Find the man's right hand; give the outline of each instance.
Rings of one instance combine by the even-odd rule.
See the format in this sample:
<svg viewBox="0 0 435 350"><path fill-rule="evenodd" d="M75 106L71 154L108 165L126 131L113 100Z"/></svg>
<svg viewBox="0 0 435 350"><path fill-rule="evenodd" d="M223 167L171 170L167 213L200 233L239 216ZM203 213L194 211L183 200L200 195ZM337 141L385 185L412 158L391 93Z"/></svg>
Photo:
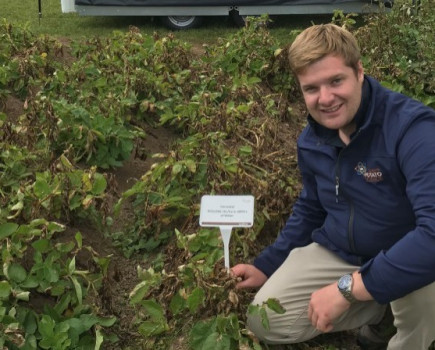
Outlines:
<svg viewBox="0 0 435 350"><path fill-rule="evenodd" d="M237 277L241 277L242 281L235 286L238 288L256 288L260 287L265 283L268 278L262 271L258 269L254 266L249 264L238 264L231 269L231 272Z"/></svg>

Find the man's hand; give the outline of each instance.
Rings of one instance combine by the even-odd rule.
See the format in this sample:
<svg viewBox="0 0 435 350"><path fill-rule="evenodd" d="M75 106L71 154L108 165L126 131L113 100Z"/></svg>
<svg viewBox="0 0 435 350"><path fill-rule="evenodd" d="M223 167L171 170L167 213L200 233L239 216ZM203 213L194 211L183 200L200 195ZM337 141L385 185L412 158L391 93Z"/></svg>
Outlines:
<svg viewBox="0 0 435 350"><path fill-rule="evenodd" d="M238 264L231 269L232 273L237 277L241 277L243 280L236 285L237 288L256 288L260 287L265 283L268 278L264 273L252 265L246 264Z"/></svg>
<svg viewBox="0 0 435 350"><path fill-rule="evenodd" d="M333 321L343 314L350 306L350 302L345 299L338 290L337 283L333 283L312 293L308 311L308 317L315 328L324 333L329 332L333 329Z"/></svg>

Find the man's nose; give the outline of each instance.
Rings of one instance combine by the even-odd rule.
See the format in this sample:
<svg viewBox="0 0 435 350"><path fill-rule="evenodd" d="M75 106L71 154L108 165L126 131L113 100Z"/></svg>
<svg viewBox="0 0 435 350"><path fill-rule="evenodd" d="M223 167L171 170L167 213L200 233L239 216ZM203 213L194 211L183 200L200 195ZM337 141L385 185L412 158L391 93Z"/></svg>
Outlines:
<svg viewBox="0 0 435 350"><path fill-rule="evenodd" d="M319 104L325 105L329 105L333 100L334 98L333 94L330 89L326 86L321 86L319 90Z"/></svg>

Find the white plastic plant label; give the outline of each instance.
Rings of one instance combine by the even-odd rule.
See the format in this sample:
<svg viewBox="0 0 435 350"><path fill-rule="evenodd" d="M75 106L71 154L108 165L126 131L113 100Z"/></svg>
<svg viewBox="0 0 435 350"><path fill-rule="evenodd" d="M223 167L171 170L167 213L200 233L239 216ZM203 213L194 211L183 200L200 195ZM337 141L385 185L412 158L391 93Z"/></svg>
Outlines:
<svg viewBox="0 0 435 350"><path fill-rule="evenodd" d="M229 270L230 266L229 261L229 244L231 236L231 231L233 227L250 227L253 225L254 215L254 197L250 195L241 196L233 195L224 196L216 195L206 195L201 198L200 217L200 226L209 227L219 227L224 245L224 251L225 267Z"/></svg>
<svg viewBox="0 0 435 350"><path fill-rule="evenodd" d="M221 226L240 227L250 227L253 225L254 213L254 197L251 195L206 195L201 198L200 219L200 226L217 227Z"/></svg>

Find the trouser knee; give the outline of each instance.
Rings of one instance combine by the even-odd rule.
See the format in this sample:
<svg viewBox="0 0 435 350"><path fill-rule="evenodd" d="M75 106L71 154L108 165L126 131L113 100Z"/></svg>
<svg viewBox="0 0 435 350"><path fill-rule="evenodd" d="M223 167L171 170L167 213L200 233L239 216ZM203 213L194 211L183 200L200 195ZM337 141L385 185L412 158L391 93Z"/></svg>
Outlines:
<svg viewBox="0 0 435 350"><path fill-rule="evenodd" d="M395 320L395 325L398 330L398 337L412 338L412 334L418 334L417 338L425 345L422 346L427 348L432 341L435 340L434 324L435 316L435 283L434 283L415 291L400 299L395 300L391 304L392 310Z"/></svg>
<svg viewBox="0 0 435 350"><path fill-rule="evenodd" d="M279 333L278 329L271 318L267 312L263 315L257 314L249 314L247 317L247 326L250 331L252 331L259 340L269 344L280 343L284 342L282 341L283 335Z"/></svg>
<svg viewBox="0 0 435 350"><path fill-rule="evenodd" d="M301 326L297 321L298 317L295 319L289 315L287 311L283 314L279 314L267 308L261 312L257 312L247 315L247 328L254 333L257 338L265 343L272 344L293 344L302 342L313 337L313 335L308 331L312 328L308 321ZM303 309L300 314L306 313ZM253 306L258 308L261 306Z"/></svg>
<svg viewBox="0 0 435 350"><path fill-rule="evenodd" d="M253 332L258 339L267 343L268 342L270 341L270 337L269 330L265 326L261 320L261 316L257 315L248 314L247 319L247 326L249 330Z"/></svg>

